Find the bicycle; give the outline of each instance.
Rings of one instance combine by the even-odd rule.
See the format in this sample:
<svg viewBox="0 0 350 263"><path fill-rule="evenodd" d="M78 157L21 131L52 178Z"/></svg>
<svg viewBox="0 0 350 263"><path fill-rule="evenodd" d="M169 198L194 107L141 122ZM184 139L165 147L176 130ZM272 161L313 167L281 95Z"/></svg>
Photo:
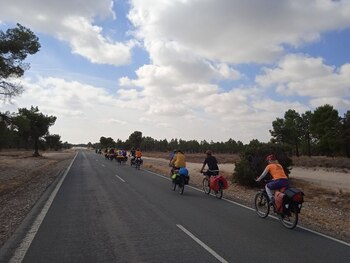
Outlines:
<svg viewBox="0 0 350 263"><path fill-rule="evenodd" d="M271 202L271 201L267 194L265 187L261 190L255 195L254 204L255 210L258 216L262 218L266 218L269 214L272 206L274 212L278 217L283 226L289 229L292 229L296 227L298 222L300 212L302 207L303 197L304 193L295 188L282 188L277 191L284 193L282 204L282 207L277 207L275 200ZM297 190L297 193L288 193L293 191L293 189ZM263 183L264 184L268 183L265 180Z"/></svg>
<svg viewBox="0 0 350 263"><path fill-rule="evenodd" d="M204 176L205 175L209 172L211 173L210 178L210 182L207 177L204 177L202 183L204 193L209 195L212 189L214 192L215 196L220 200L223 196L223 190L227 188L227 181L223 176L219 175L219 170L209 170L202 172Z"/></svg>
<svg viewBox="0 0 350 263"><path fill-rule="evenodd" d="M185 185L188 184L189 180L188 171L186 168L182 168L178 169L172 168L170 174L171 172L172 186L172 190L175 191L177 186L178 186L179 190L179 194L182 195L184 192Z"/></svg>
<svg viewBox="0 0 350 263"><path fill-rule="evenodd" d="M142 163L142 160L140 158L136 158L134 161L135 167L137 170L140 170L140 167Z"/></svg>

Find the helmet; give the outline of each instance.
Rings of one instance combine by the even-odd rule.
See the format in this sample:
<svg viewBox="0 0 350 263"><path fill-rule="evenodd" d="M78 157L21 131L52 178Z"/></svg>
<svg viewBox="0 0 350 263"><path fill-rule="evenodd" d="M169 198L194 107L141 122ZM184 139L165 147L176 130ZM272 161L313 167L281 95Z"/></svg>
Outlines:
<svg viewBox="0 0 350 263"><path fill-rule="evenodd" d="M211 155L212 153L212 151L211 150L207 150L206 153L207 155Z"/></svg>
<svg viewBox="0 0 350 263"><path fill-rule="evenodd" d="M271 154L272 155L268 155L266 158L267 163L269 161L275 161L276 159L275 155Z"/></svg>

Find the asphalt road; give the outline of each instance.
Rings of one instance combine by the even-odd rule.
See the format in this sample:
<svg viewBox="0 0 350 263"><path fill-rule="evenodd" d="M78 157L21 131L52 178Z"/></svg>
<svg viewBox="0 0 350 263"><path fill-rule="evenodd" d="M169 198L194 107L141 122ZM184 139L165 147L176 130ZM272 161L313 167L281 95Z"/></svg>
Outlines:
<svg viewBox="0 0 350 263"><path fill-rule="evenodd" d="M77 156L28 249L22 262L170 262L307 262L349 262L350 254L350 247L299 228L292 230L285 229L278 221L272 218L262 219L257 217L254 211L211 196L187 186L183 196L171 190L171 182L166 178L144 170L137 170L127 165L120 165L92 152L82 151Z"/></svg>

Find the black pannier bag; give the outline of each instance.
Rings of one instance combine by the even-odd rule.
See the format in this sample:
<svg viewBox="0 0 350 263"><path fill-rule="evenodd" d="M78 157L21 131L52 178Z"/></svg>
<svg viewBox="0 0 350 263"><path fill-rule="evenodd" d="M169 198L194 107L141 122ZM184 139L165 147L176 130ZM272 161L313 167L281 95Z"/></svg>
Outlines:
<svg viewBox="0 0 350 263"><path fill-rule="evenodd" d="M289 188L284 191L285 197L289 199L289 200L293 200L295 202L299 203L303 203L304 201L304 193L300 190L296 188L290 187L292 188Z"/></svg>

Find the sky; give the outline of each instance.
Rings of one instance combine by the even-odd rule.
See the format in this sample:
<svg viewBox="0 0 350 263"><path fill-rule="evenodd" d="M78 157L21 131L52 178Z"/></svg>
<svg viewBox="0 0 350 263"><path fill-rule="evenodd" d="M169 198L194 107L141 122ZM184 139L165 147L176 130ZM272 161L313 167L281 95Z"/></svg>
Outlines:
<svg viewBox="0 0 350 263"><path fill-rule="evenodd" d="M180 138L186 140L226 141L231 138L246 143L254 139L264 142L271 140L272 121L282 117L287 110L294 109L300 114L326 104L330 104L339 111L341 117L350 107L350 0L247 0L128 0L0 0L0 30L5 31L19 23L29 28L38 36L41 47L40 51L25 60L31 65L20 81L26 91L9 102L0 102L0 111L17 112L18 108L37 106L43 114L57 116L56 124L50 128L50 134L60 134L62 141L73 143L98 142L101 136L125 140L135 131L141 131L143 135L158 139Z"/></svg>

